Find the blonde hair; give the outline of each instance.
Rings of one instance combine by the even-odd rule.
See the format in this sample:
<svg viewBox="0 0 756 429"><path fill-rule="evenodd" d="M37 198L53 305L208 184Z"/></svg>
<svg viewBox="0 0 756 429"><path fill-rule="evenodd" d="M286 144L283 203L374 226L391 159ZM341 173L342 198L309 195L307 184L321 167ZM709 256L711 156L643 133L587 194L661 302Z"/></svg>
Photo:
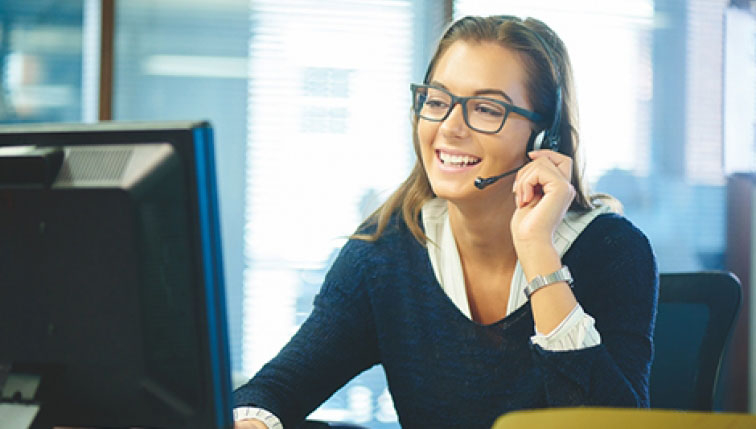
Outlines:
<svg viewBox="0 0 756 429"><path fill-rule="evenodd" d="M486 17L468 16L453 23L444 33L438 44L425 76L425 83L428 83L439 59L454 42L461 41L478 43L483 42L495 42L506 48L517 52L529 77L526 87L531 108L549 120L536 124L540 130L550 127L555 113L557 87L562 86L562 114L558 131L560 139L559 152L573 158L572 184L576 191L576 196L571 205L570 210L587 211L594 207L594 200L611 198L603 195L589 196L583 182L580 163L577 156L578 148L577 109L572 78L572 71L566 48L558 36L545 23L533 18L521 19L509 16L496 16ZM387 200L366 219L360 229L370 226L376 226L372 233L355 233L352 238L375 242L382 234L393 216L399 213L412 234L423 245L428 240L420 224L420 213L424 203L435 197L422 162L417 132L417 117L413 115L413 145L416 156L416 162L408 178L391 194ZM547 52L544 42L549 45Z"/></svg>

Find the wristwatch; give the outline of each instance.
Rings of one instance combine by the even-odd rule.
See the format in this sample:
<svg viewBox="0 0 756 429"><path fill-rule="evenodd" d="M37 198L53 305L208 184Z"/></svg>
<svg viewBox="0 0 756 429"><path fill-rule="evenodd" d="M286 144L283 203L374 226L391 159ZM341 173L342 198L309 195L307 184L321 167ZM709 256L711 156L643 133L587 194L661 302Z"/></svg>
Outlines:
<svg viewBox="0 0 756 429"><path fill-rule="evenodd" d="M543 287L551 284L563 281L567 282L567 284L571 286L573 282L573 279L567 266L563 265L559 270L545 276L538 275L529 283L525 287L524 291L528 300L534 292Z"/></svg>

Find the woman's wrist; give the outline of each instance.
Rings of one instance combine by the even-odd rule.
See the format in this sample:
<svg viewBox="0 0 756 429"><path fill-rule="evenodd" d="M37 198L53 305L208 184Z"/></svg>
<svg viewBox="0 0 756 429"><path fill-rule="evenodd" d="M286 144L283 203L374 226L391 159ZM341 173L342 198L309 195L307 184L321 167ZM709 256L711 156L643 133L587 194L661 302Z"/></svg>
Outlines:
<svg viewBox="0 0 756 429"><path fill-rule="evenodd" d="M234 429L269 429L269 427L263 422L257 419L247 419L243 420L237 421L234 424Z"/></svg>
<svg viewBox="0 0 756 429"><path fill-rule="evenodd" d="M515 244L518 259L528 282L538 275L546 275L560 268L562 265L561 259L558 252L551 241L545 242L541 240L530 242L521 242Z"/></svg>
<svg viewBox="0 0 756 429"><path fill-rule="evenodd" d="M516 249L526 249L530 248L541 249L548 247L553 247L553 243L552 240L553 234L545 233L540 233L536 234L531 234L526 236L515 234L513 236L513 243Z"/></svg>
<svg viewBox="0 0 756 429"><path fill-rule="evenodd" d="M537 330L541 332L551 332L566 316L577 303L568 283L560 281L541 288L530 297L534 320ZM548 247L542 244L538 246L533 245L526 248L521 256L518 248L518 257L528 284L537 276L546 276L560 269L563 265L559 254L551 243Z"/></svg>

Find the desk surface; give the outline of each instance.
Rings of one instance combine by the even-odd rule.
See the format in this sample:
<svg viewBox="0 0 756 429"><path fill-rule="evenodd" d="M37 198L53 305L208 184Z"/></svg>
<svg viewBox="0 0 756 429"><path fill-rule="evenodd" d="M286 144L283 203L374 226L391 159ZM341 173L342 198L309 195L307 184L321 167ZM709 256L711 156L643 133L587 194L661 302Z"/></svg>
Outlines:
<svg viewBox="0 0 756 429"><path fill-rule="evenodd" d="M492 429L540 428L557 427L564 429L608 428L615 429L635 429L639 428L648 429L662 428L683 429L707 429L716 428L739 429L756 429L756 415L735 413L721 413L693 412L670 410L661 410L614 408L597 408L579 407L577 408L559 408L540 410L521 411L509 413L497 419Z"/></svg>

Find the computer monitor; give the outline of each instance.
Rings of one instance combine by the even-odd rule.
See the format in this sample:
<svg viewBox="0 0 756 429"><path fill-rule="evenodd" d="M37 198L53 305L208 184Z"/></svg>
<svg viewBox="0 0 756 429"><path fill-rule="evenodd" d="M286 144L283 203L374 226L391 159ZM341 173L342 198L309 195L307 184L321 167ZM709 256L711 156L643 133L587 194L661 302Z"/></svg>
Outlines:
<svg viewBox="0 0 756 429"><path fill-rule="evenodd" d="M32 398L3 389L5 403L39 403L40 410L31 428L58 426L97 427L190 428L232 428L230 378L212 128L207 122L160 122L6 126L0 127L0 365L10 366L9 380L19 377L38 377L40 384Z"/></svg>

